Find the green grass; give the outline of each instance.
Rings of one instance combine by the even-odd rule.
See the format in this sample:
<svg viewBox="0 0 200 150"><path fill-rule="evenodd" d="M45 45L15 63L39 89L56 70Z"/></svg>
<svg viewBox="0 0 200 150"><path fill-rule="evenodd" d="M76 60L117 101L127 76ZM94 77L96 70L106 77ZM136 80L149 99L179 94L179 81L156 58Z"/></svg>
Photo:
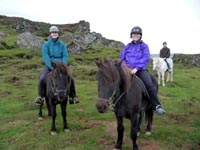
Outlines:
<svg viewBox="0 0 200 150"><path fill-rule="evenodd" d="M95 60L101 58L118 59L119 49L107 49L100 47L94 47L82 54L76 55L70 55L71 70L75 78L78 97L81 101L78 105L68 105L67 109L70 132L65 134L62 130L62 120L60 107L57 105L57 114L56 123L58 135L54 136L50 136L51 119L47 115L47 110L44 106L44 120L41 121L37 120L38 111L38 107L33 105L34 98L37 96L37 85L39 72L43 66L40 51L34 51L23 49L1 50L0 53L0 117L0 149L3 150L80 150L109 150L113 148L116 137L116 123L113 111L103 114L98 113L95 106L97 98L97 87L96 74L97 68L95 64ZM143 149L168 150L183 150L188 149L193 150L200 149L200 93L199 89L200 73L200 68L188 66L181 64L175 64L174 73L174 82L167 83L165 87L159 86L159 98L167 113L161 117L155 114L151 136L146 136L142 133L138 140L139 148ZM131 150L130 129L130 124L129 120L125 120L125 129L123 150ZM150 66L149 70L152 71Z"/></svg>

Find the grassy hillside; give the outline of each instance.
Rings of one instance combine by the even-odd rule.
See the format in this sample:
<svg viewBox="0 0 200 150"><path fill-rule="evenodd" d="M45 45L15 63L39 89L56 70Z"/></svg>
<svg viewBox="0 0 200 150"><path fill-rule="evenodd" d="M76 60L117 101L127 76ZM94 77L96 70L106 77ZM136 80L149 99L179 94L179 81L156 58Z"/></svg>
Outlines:
<svg viewBox="0 0 200 150"><path fill-rule="evenodd" d="M45 106L44 113L44 120L41 121L37 120L38 108L32 103L37 95L37 84L39 72L43 66L40 51L33 51L24 49L0 50L0 128L0 149L3 150L88 150L112 150L116 137L116 125L114 115L112 110L105 114L99 114L95 107L97 95L97 89L96 72L97 68L94 62L95 59L106 57L113 59L117 59L120 51L119 49L106 49L101 47L89 48L86 53L78 55L70 55L70 62L72 71L76 81L76 86L78 97L81 101L81 104L72 105L68 105L68 117L69 127L71 132L65 134L62 130L62 120L59 106L57 106L57 119L56 123L58 132L57 136L50 136L51 119L47 115L47 111ZM159 97L161 102L168 112L163 116L159 116L155 114L152 132L152 136L146 136L142 134L138 139L139 148L142 150L195 150L200 149L200 92L199 88L200 78L200 68L197 68L180 64L175 64L174 73L174 82L167 83L166 87L159 87ZM125 119L125 135L124 139L123 150L131 150L130 129L129 121ZM152 71L150 66L149 70Z"/></svg>

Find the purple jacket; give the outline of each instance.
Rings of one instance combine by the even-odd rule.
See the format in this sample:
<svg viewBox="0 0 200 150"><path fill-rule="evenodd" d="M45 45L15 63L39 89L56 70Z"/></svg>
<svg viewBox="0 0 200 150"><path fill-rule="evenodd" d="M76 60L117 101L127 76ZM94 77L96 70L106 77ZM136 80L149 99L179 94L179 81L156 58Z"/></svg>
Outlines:
<svg viewBox="0 0 200 150"><path fill-rule="evenodd" d="M138 41L140 42L134 43L132 42L127 44L122 50L120 54L120 59L124 61L122 62L127 65L129 67L133 69L135 68L135 69L139 70L147 68L150 58L150 54L149 49L147 44L142 41Z"/></svg>

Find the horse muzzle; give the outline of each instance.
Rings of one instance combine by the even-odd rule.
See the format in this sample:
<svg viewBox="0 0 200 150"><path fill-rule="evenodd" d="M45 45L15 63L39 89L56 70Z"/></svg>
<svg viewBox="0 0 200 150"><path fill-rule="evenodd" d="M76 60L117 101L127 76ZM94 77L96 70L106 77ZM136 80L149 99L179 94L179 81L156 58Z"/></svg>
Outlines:
<svg viewBox="0 0 200 150"><path fill-rule="evenodd" d="M99 113L104 113L108 111L109 105L108 101L106 100L98 100L96 104L96 107Z"/></svg>

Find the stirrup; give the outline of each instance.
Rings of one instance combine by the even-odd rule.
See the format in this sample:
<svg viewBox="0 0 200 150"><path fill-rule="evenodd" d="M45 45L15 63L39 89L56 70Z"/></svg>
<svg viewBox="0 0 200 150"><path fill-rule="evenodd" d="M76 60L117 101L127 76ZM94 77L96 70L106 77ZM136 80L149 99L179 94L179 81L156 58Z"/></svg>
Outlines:
<svg viewBox="0 0 200 150"><path fill-rule="evenodd" d="M72 104L79 103L79 100L75 98L70 98L69 100L69 104Z"/></svg>
<svg viewBox="0 0 200 150"><path fill-rule="evenodd" d="M36 98L34 102L34 104L39 106L42 105L43 105L44 101L42 97L41 98L40 96Z"/></svg>

